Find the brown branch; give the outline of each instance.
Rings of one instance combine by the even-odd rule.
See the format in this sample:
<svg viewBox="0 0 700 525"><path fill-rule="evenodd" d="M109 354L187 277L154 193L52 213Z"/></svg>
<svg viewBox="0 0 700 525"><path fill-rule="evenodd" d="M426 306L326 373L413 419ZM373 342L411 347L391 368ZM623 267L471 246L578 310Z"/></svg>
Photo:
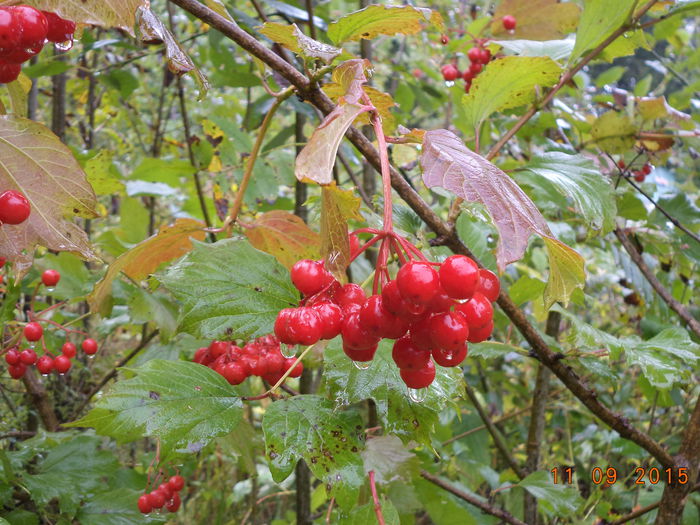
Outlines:
<svg viewBox="0 0 700 525"><path fill-rule="evenodd" d="M610 523L610 525L621 525L639 517L658 508L662 500L656 502L641 508L633 511ZM688 492L694 492L700 490L700 483L698 483Z"/></svg>
<svg viewBox="0 0 700 525"><path fill-rule="evenodd" d="M657 293L667 304L699 338L700 336L700 324L680 302L676 300L657 278L653 271L649 268L636 248L624 232L617 227L614 232L616 236L620 241L632 260L637 266L648 282Z"/></svg>
<svg viewBox="0 0 700 525"><path fill-rule="evenodd" d="M511 525L528 525L523 522L504 510L494 506L472 495L460 490L426 471L422 470L420 474L423 478L472 505L480 509L487 514L494 516Z"/></svg>
<svg viewBox="0 0 700 525"><path fill-rule="evenodd" d="M632 426L625 417L610 410L598 400L597 393L585 384L572 368L564 364L556 353L551 350L535 328L505 292L501 291L498 304L528 342L535 354L591 412L625 438L634 442L646 450L665 467L673 466L673 458L662 446L648 435ZM236 24L222 17L196 0L170 0L219 31L275 70L297 87L298 94L327 114L335 108L335 104L307 78L245 32ZM392 186L403 199L439 237L445 239L445 245L455 253L475 257L462 242L455 233L411 187L407 181L392 166L391 173ZM365 136L352 126L345 135L377 171L381 170L379 153Z"/></svg>
<svg viewBox="0 0 700 525"><path fill-rule="evenodd" d="M36 409L41 420L46 430L53 432L57 431L59 426L59 422L54 409L52 402L47 393L41 381L37 376L33 368L28 368L22 379L32 404Z"/></svg>

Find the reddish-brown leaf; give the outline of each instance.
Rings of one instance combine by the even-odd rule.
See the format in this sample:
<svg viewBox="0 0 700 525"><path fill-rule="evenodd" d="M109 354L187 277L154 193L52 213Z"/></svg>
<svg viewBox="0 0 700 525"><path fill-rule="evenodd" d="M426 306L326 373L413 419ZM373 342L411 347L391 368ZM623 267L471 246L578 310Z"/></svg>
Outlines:
<svg viewBox="0 0 700 525"><path fill-rule="evenodd" d="M301 218L288 212L280 210L274 210L261 215L252 223L248 224L245 232L251 244L256 248L272 255L283 265L289 269L300 259L320 259L321 236L309 228Z"/></svg>

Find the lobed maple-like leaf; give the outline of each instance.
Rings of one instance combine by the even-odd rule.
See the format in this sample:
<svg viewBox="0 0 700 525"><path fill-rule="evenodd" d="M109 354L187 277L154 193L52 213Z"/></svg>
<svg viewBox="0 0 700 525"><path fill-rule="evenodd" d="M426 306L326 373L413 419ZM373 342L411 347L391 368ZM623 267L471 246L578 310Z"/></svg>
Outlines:
<svg viewBox="0 0 700 525"><path fill-rule="evenodd" d="M262 26L257 28L260 33L266 36L275 42L280 44L295 53L306 58L317 58L329 64L338 56L342 53L341 49L313 39L307 36L300 30L296 24L288 25L271 22L267 22Z"/></svg>
<svg viewBox="0 0 700 525"><path fill-rule="evenodd" d="M518 22L514 34L514 38L544 41L558 39L575 30L581 14L581 8L574 2L559 2L559 0L503 0L498 6L494 14L491 26L492 34L500 38L506 38L510 36L509 32L503 27L502 18L506 15L514 16Z"/></svg>
<svg viewBox="0 0 700 525"><path fill-rule="evenodd" d="M89 218L97 217L95 195L84 173L68 148L45 125L12 115L2 115L0 119L0 192L11 189L21 191L31 203L31 214L27 221L18 225L0 225L0 255L11 260L18 275L22 275L31 266L35 247L41 245L56 251L69 251L89 259L96 259L85 232L69 219L74 216Z"/></svg>

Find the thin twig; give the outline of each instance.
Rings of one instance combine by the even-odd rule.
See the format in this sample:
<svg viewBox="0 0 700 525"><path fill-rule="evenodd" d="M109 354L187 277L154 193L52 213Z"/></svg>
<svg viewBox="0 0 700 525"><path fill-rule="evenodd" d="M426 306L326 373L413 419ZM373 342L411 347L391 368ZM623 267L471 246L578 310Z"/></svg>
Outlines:
<svg viewBox="0 0 700 525"><path fill-rule="evenodd" d="M371 491L374 505L374 509L377 519L379 525L385 525L385 521L381 511L381 507L378 496L376 487L375 478L375 474L373 470L370 470L368 473Z"/></svg>
<svg viewBox="0 0 700 525"><path fill-rule="evenodd" d="M639 517L645 514L654 510L659 507L661 500L641 508L633 511L610 523L610 525L621 525ZM694 492L700 490L700 482L692 488L690 492Z"/></svg>

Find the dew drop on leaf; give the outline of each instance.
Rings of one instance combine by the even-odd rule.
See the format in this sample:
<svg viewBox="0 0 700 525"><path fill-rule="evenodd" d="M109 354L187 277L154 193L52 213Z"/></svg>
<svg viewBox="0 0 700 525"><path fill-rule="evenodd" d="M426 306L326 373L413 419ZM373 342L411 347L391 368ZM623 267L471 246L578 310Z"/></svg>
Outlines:
<svg viewBox="0 0 700 525"><path fill-rule="evenodd" d="M357 369L362 370L366 370L370 367L371 363L371 361L362 362L358 361L353 361L353 364Z"/></svg>
<svg viewBox="0 0 700 525"><path fill-rule="evenodd" d="M427 388L418 389L408 388L408 392L409 398L412 402L419 403L423 402L426 398L428 390Z"/></svg>
<svg viewBox="0 0 700 525"><path fill-rule="evenodd" d="M291 358L296 356L297 352L297 346L295 345L289 345L281 342L280 347L280 351L282 355L286 358Z"/></svg>

